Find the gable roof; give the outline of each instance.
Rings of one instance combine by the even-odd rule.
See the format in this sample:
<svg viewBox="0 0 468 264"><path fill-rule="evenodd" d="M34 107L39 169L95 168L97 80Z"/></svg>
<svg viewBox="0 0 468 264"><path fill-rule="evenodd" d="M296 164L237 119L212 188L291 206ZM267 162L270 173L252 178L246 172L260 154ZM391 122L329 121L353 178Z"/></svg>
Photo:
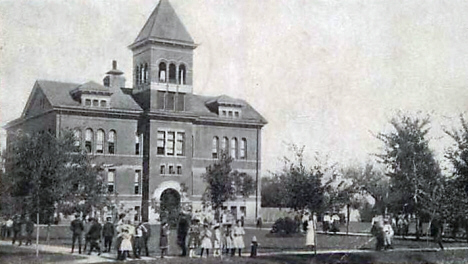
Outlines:
<svg viewBox="0 0 468 264"><path fill-rule="evenodd" d="M46 96L52 106L57 107L61 106L64 107L70 106L73 107L79 107L81 106L80 102L73 99L71 92L77 89L77 88L106 90L110 93L112 93L111 97L110 109L129 110L133 110L140 111L142 110L138 104L134 101L131 95L126 94L120 89L114 89L103 86L94 82L88 82L82 85L74 83L68 83L53 81L42 80L38 80L36 83Z"/></svg>
<svg viewBox="0 0 468 264"><path fill-rule="evenodd" d="M168 0L160 0L157 6L152 13L132 45L129 47L134 47L147 41L167 42L184 45L195 46L194 41L179 18Z"/></svg>

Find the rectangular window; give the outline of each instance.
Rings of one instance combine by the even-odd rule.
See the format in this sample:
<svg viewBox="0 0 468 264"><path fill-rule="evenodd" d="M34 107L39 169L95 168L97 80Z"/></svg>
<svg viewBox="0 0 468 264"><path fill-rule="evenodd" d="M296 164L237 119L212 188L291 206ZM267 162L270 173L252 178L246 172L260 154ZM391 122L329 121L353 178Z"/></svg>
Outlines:
<svg viewBox="0 0 468 264"><path fill-rule="evenodd" d="M160 165L160 174L162 175L166 174L166 168L165 164L161 164L163 165Z"/></svg>
<svg viewBox="0 0 468 264"><path fill-rule="evenodd" d="M158 90L157 97L157 109L164 109L165 107L165 103L164 105L165 99L165 92L159 91Z"/></svg>
<svg viewBox="0 0 468 264"><path fill-rule="evenodd" d="M90 99L86 99L85 102L85 106L91 106L91 100Z"/></svg>
<svg viewBox="0 0 468 264"><path fill-rule="evenodd" d="M167 141L166 154L169 155L173 156L174 154L174 150L175 144L174 139L175 141L175 132L167 132Z"/></svg>
<svg viewBox="0 0 468 264"><path fill-rule="evenodd" d="M141 170L137 170L135 171L134 186L134 194L141 194Z"/></svg>
<svg viewBox="0 0 468 264"><path fill-rule="evenodd" d="M172 174L170 175L175 174L174 166L173 165L169 165L169 174Z"/></svg>
<svg viewBox="0 0 468 264"><path fill-rule="evenodd" d="M100 106L103 107L107 107L107 102L105 100L101 100L100 102Z"/></svg>
<svg viewBox="0 0 468 264"><path fill-rule="evenodd" d="M229 111L228 114L229 117L233 117L233 112L231 111Z"/></svg>
<svg viewBox="0 0 468 264"><path fill-rule="evenodd" d="M98 107L99 105L99 101L95 99L94 101L93 99L93 107Z"/></svg>
<svg viewBox="0 0 468 264"><path fill-rule="evenodd" d="M212 143L212 157L213 159L217 159L218 157L219 141L218 137L214 137Z"/></svg>
<svg viewBox="0 0 468 264"><path fill-rule="evenodd" d="M108 172L107 183L108 189L108 193L114 193L115 187L115 170L109 170Z"/></svg>
<svg viewBox="0 0 468 264"><path fill-rule="evenodd" d="M178 175L182 175L182 167L183 166L179 165L177 167L177 173Z"/></svg>
<svg viewBox="0 0 468 264"><path fill-rule="evenodd" d="M177 98L176 103L176 111L184 111L185 109L185 94L178 94L176 98Z"/></svg>
<svg viewBox="0 0 468 264"><path fill-rule="evenodd" d="M239 113L240 112L236 111L233 113L235 114L235 118L239 118Z"/></svg>
<svg viewBox="0 0 468 264"><path fill-rule="evenodd" d="M164 155L165 153L165 132L163 131L158 131L157 142L157 154L160 155Z"/></svg>
<svg viewBox="0 0 468 264"><path fill-rule="evenodd" d="M111 154L115 154L115 140L116 135L114 130L111 130L108 137L108 153Z"/></svg>
<svg viewBox="0 0 468 264"><path fill-rule="evenodd" d="M177 156L184 156L184 151L185 143L184 145L185 137L185 133L183 132L177 132L177 142L176 146Z"/></svg>
<svg viewBox="0 0 468 264"><path fill-rule="evenodd" d="M167 92L166 99L166 110L174 110L175 108L175 93L169 92L168 94Z"/></svg>
<svg viewBox="0 0 468 264"><path fill-rule="evenodd" d="M224 110L223 109L222 114L223 116L227 116L227 112Z"/></svg>

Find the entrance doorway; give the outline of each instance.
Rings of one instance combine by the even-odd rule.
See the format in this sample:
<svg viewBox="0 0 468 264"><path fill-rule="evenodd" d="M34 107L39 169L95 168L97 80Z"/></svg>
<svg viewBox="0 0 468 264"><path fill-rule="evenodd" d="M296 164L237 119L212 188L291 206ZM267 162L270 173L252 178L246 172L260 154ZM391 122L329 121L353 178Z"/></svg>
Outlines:
<svg viewBox="0 0 468 264"><path fill-rule="evenodd" d="M167 222L171 227L175 227L177 225L179 214L181 208L180 204L181 198L179 192L172 188L168 188L162 192L160 199L160 217L162 222Z"/></svg>

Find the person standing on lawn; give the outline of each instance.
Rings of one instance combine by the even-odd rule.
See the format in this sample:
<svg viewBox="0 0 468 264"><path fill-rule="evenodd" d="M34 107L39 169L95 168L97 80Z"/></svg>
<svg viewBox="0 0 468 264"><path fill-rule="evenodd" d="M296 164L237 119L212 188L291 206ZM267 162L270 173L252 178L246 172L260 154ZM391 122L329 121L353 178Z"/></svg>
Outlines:
<svg viewBox="0 0 468 264"><path fill-rule="evenodd" d="M21 247L21 228L22 222L19 215L17 215L14 217L12 231L13 229L13 235L12 244L15 244L16 240L19 240L19 244Z"/></svg>
<svg viewBox="0 0 468 264"><path fill-rule="evenodd" d="M169 226L167 222L163 222L161 226L160 238L160 242L161 258L164 258L164 255L167 254L168 248L168 246Z"/></svg>
<svg viewBox="0 0 468 264"><path fill-rule="evenodd" d="M192 218L192 223L190 227L190 229L188 233L189 237L188 241L189 249L189 257L193 258L196 254L196 250L200 245L200 230L199 223L198 219L194 218L193 220Z"/></svg>
<svg viewBox="0 0 468 264"><path fill-rule="evenodd" d="M141 253L142 249L144 246L144 233L148 231L141 221L137 226L135 230L134 241L134 257L140 259L141 257Z"/></svg>
<svg viewBox="0 0 468 264"><path fill-rule="evenodd" d="M103 229L104 245L104 251L102 252L110 252L111 250L112 241L114 236L115 231L113 230L115 229L113 224L111 221L112 218L111 217L107 217L107 222L104 224Z"/></svg>
<svg viewBox="0 0 468 264"><path fill-rule="evenodd" d="M241 257L241 252L242 250L245 246L244 241L244 237L245 233L244 229L241 225L240 221L238 220L236 223L236 225L233 230L234 240L233 239L234 244L234 248L238 250L238 256Z"/></svg>
<svg viewBox="0 0 468 264"><path fill-rule="evenodd" d="M327 212L325 212L325 214L323 218L323 230L324 232L328 232L330 228L331 218L330 214L327 210Z"/></svg>
<svg viewBox="0 0 468 264"><path fill-rule="evenodd" d="M210 256L209 255L209 251L212 247L212 242L211 240L212 234L207 223L205 223L203 227L203 229L201 233L201 250L200 257L203 257L203 253L206 249L206 257Z"/></svg>
<svg viewBox="0 0 468 264"><path fill-rule="evenodd" d="M132 249L132 244L131 240L132 236L130 233L127 225L122 225L122 227L121 231L118 235L118 239L119 237L121 242L119 245L118 254L117 260L126 260L127 257L129 257L130 252Z"/></svg>
<svg viewBox="0 0 468 264"><path fill-rule="evenodd" d="M214 230L214 247L213 256L215 257L222 256L222 252L221 251L223 247L222 239L222 235L219 223L216 223L213 228Z"/></svg>
<svg viewBox="0 0 468 264"><path fill-rule="evenodd" d="M443 239L443 225L442 220L441 222L439 218L435 218L431 223L433 231L432 230L434 237L434 242L436 242L439 246L441 250L444 250L443 243L442 245Z"/></svg>
<svg viewBox="0 0 468 264"><path fill-rule="evenodd" d="M378 251L382 250L382 249L384 246L384 234L383 227L381 222L379 218L374 217L371 232L374 236L376 239L376 245L375 249Z"/></svg>
<svg viewBox="0 0 468 264"><path fill-rule="evenodd" d="M92 225L92 219L90 216L86 221L86 216L83 216L84 231L83 234L84 245L83 252L86 252L87 246L89 244L89 240L87 234L88 234L90 229Z"/></svg>
<svg viewBox="0 0 468 264"><path fill-rule="evenodd" d="M84 228L83 223L80 218L80 215L76 213L75 218L71 223L70 225L70 229L72 232L72 248L71 253L73 253L76 240L78 240L78 244L79 254L81 254L81 241L82 235Z"/></svg>
<svg viewBox="0 0 468 264"><path fill-rule="evenodd" d="M316 233L316 220L313 216L309 216L307 228L306 243L306 247L311 248L309 249L314 250L316 246L315 239Z"/></svg>
<svg viewBox="0 0 468 264"><path fill-rule="evenodd" d="M149 256L148 243L149 239L151 236L151 227L149 223L147 222L145 222L142 224L145 229L144 228L143 237L143 246L145 250L146 255L147 257Z"/></svg>
<svg viewBox="0 0 468 264"><path fill-rule="evenodd" d="M99 223L97 218L90 218L89 221L92 222L91 226L86 236L90 246L88 253L89 256L93 250L94 249L96 249L98 253L98 256L101 255L101 250L100 243L101 237L102 225Z"/></svg>
<svg viewBox="0 0 468 264"><path fill-rule="evenodd" d="M392 248L392 240L394 235L394 231L391 224L388 219L385 219L384 222L383 230L384 236L384 247L385 249L389 249Z"/></svg>
<svg viewBox="0 0 468 264"><path fill-rule="evenodd" d="M26 237L26 241L25 245L32 245L32 239L34 228L34 223L30 218L28 215L26 218L25 225Z"/></svg>
<svg viewBox="0 0 468 264"><path fill-rule="evenodd" d="M177 243L179 247L180 247L182 251L181 256L183 257L187 256L187 249L186 238L188 233L189 227L189 223L187 218L185 214L181 213L179 215L179 219L177 229Z"/></svg>

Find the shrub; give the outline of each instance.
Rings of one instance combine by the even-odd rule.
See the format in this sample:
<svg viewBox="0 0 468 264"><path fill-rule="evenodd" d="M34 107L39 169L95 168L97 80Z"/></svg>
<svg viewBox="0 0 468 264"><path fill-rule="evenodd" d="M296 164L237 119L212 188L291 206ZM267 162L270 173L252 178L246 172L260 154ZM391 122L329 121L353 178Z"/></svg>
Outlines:
<svg viewBox="0 0 468 264"><path fill-rule="evenodd" d="M271 230L270 233L286 234L287 235L295 233L297 233L298 229L298 223L289 217L284 217L286 218L281 218L277 219L273 225Z"/></svg>

